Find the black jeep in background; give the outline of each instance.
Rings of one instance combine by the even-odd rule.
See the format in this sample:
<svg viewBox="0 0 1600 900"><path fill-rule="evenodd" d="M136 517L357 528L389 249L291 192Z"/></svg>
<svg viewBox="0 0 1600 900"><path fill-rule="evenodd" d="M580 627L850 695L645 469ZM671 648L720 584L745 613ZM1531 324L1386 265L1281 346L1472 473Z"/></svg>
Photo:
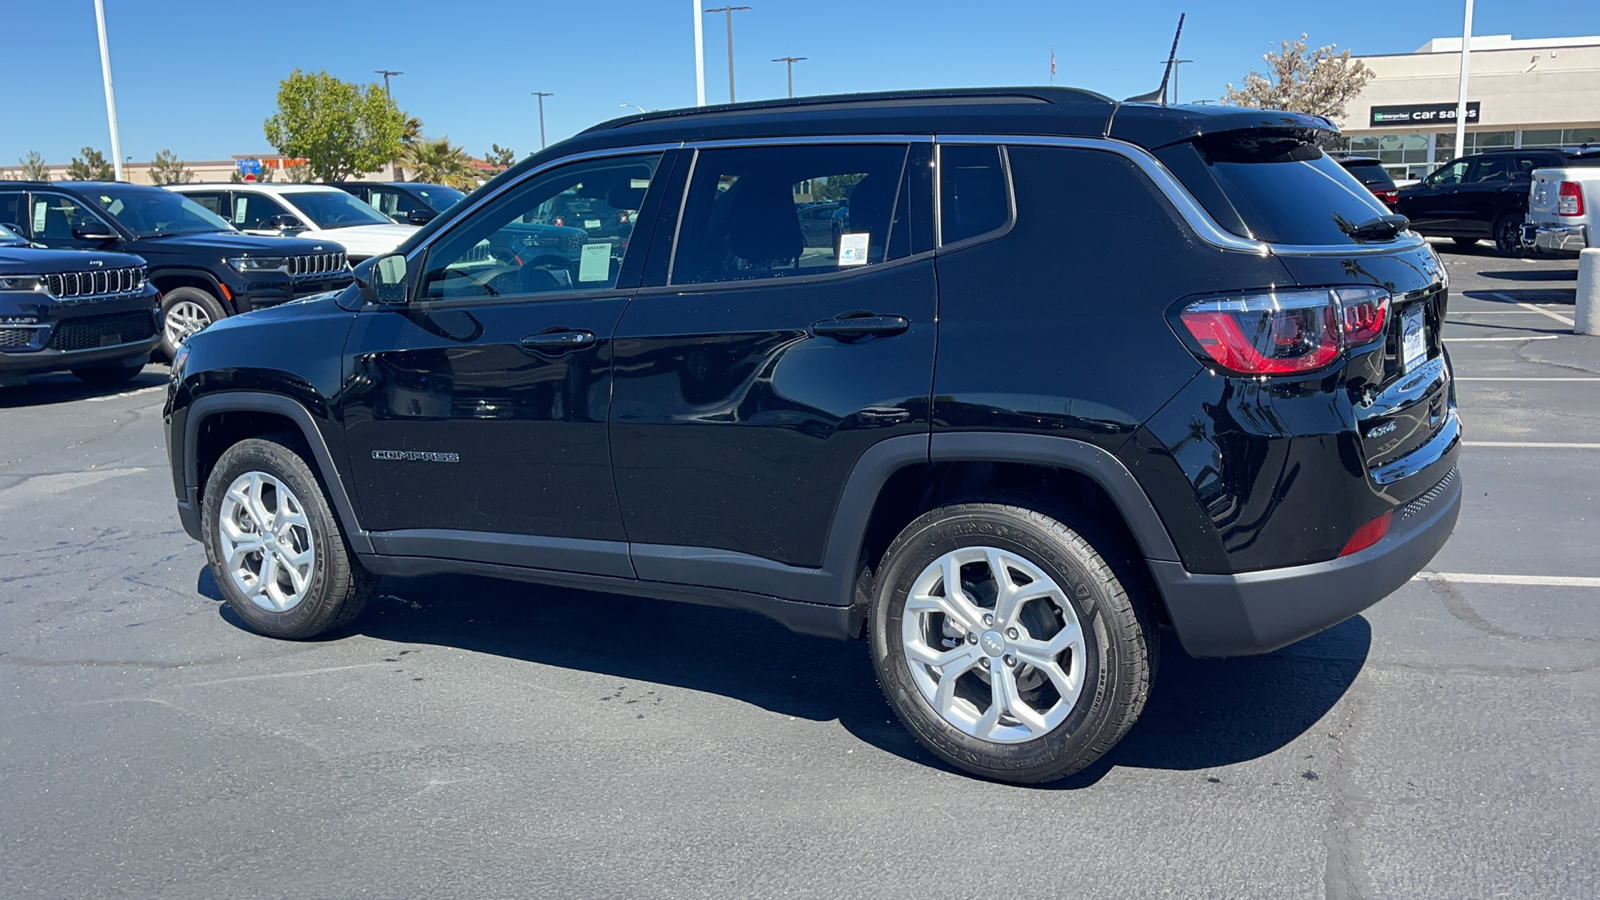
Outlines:
<svg viewBox="0 0 1600 900"><path fill-rule="evenodd" d="M54 370L68 370L87 383L109 385L125 382L138 375L157 342L159 326L158 294L146 278L144 260L128 254L57 251L37 248L12 231L0 225L0 382Z"/></svg>
<svg viewBox="0 0 1600 900"><path fill-rule="evenodd" d="M330 186L339 188L366 202L399 224L424 225L466 196L462 191L447 186L415 182L330 182Z"/></svg>
<svg viewBox="0 0 1600 900"><path fill-rule="evenodd" d="M109 251L137 254L147 262L149 280L161 292L163 324L160 346L169 359L184 338L228 316L349 285L350 273L343 246L331 242L246 235L186 197L157 187L97 182L0 182L0 223L38 245L54 249Z"/></svg>
<svg viewBox="0 0 1600 900"><path fill-rule="evenodd" d="M1494 150L1453 160L1423 178L1419 183L1399 189L1398 210L1410 220L1410 229L1425 236L1451 237L1458 246L1467 247L1489 238L1503 256L1521 256L1524 251L1520 230L1527 213L1534 169L1570 165L1573 160L1600 155L1600 150L1577 151L1548 148Z"/></svg>

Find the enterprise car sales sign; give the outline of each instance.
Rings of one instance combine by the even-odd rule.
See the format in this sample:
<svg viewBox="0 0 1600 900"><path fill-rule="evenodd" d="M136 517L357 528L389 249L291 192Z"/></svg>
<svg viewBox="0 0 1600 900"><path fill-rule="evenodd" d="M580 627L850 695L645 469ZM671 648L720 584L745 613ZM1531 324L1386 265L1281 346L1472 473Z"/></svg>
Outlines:
<svg viewBox="0 0 1600 900"><path fill-rule="evenodd" d="M1435 104L1414 104L1371 107L1369 127L1388 127L1440 123L1455 124L1457 107L1456 102ZM1479 118L1480 103L1475 101L1467 104L1467 120L1469 124L1476 123Z"/></svg>

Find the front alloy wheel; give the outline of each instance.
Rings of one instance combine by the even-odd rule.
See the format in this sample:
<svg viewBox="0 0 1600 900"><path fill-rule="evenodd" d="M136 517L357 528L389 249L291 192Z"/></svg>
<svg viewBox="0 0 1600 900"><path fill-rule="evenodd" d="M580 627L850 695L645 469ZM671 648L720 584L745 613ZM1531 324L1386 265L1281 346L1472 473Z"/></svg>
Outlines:
<svg viewBox="0 0 1600 900"><path fill-rule="evenodd" d="M234 584L249 601L267 611L282 612L292 609L303 600L315 569L316 551L304 506L289 488L270 474L252 470L238 476L228 488L219 509L218 535L223 559Z"/></svg>
<svg viewBox="0 0 1600 900"><path fill-rule="evenodd" d="M189 300L180 300L166 309L163 325L165 344L175 348L188 337L210 326L213 322L209 313L199 303Z"/></svg>

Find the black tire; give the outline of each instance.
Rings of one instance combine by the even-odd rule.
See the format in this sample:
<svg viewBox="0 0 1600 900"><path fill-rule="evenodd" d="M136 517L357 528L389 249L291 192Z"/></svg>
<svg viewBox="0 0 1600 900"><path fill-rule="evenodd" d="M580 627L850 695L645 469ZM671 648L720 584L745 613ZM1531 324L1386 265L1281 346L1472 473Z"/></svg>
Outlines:
<svg viewBox="0 0 1600 900"><path fill-rule="evenodd" d="M115 386L124 384L136 378L143 371L143 361L117 365L85 367L71 369L73 375L88 384L96 386Z"/></svg>
<svg viewBox="0 0 1600 900"><path fill-rule="evenodd" d="M192 287L178 287L164 293L162 299L162 336L159 350L169 360L175 358L178 342L167 327L168 313L174 307L181 303L190 304L202 311L207 319L207 325L227 317L228 313L218 298L204 290Z"/></svg>
<svg viewBox="0 0 1600 900"><path fill-rule="evenodd" d="M202 506L202 536L212 573L229 606L253 630L272 637L303 641L353 622L376 591L379 579L363 568L347 544L318 479L301 454L278 440L253 438L236 443L222 454L207 480ZM283 611L267 610L250 599L223 563L220 533L223 501L230 485L240 476L253 472L264 473L284 484L300 502L307 519L315 555L303 600Z"/></svg>
<svg viewBox="0 0 1600 900"><path fill-rule="evenodd" d="M1108 558L1121 561L1125 556L1108 537L1096 537L1104 552L1060 520L1010 502L969 502L934 509L908 525L888 548L875 576L868 629L875 668L887 700L916 739L945 762L981 777L1021 784L1050 782L1078 772L1103 756L1127 733L1143 710L1153 683L1159 647L1158 627L1145 602L1129 595L1133 572L1120 576ZM1031 564L1061 587L1060 597L1070 605L1082 632L1082 658L1078 672L1081 692L1060 721L1037 737L1004 742L983 739L957 727L941 715L919 686L906 655L903 628L917 629L906 624L906 604L912 588L929 568L948 553L970 547L990 547ZM978 598L982 587L968 584L968 567L959 568L964 592ZM945 629L947 653L964 649L961 637ZM1009 653L1001 658L984 649L989 665L1013 665ZM993 686L989 672L975 667L967 673ZM1029 666L1015 665L1016 684L1020 684ZM987 648L990 631L973 646ZM1025 639L1034 633L1034 625L1026 625ZM1057 693L1056 707L1066 701ZM1061 600L1050 600L1052 610Z"/></svg>
<svg viewBox="0 0 1600 900"><path fill-rule="evenodd" d="M1481 239L1465 237L1452 237L1451 240L1457 247L1464 248L1468 248L1476 246Z"/></svg>
<svg viewBox="0 0 1600 900"><path fill-rule="evenodd" d="M1494 222L1493 233L1496 250L1503 256L1514 258L1524 257L1527 251L1521 240L1521 230L1522 216L1508 212L1503 214Z"/></svg>

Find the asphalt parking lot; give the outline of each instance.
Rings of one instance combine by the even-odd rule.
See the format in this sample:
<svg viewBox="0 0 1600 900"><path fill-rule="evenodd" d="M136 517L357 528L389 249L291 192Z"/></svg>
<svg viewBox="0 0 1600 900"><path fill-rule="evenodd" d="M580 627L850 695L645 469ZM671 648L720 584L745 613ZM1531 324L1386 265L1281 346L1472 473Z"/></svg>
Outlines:
<svg viewBox="0 0 1600 900"><path fill-rule="evenodd" d="M349 632L310 644L279 643L247 633L222 606L199 547L178 528L160 424L165 368L152 365L132 387L100 392L61 374L0 395L0 896L529 897L1440 897L1600 897L1600 552L1600 337L1571 336L1576 261L1518 261L1440 244L1454 282L1447 336L1469 443L1462 461L1468 502L1454 537L1424 575L1363 615L1270 657L1191 661L1169 640L1153 702L1130 736L1101 763L1058 787L1025 789L981 782L942 768L894 722L875 685L865 646L801 636L745 613L456 577L385 581L381 598Z"/></svg>

